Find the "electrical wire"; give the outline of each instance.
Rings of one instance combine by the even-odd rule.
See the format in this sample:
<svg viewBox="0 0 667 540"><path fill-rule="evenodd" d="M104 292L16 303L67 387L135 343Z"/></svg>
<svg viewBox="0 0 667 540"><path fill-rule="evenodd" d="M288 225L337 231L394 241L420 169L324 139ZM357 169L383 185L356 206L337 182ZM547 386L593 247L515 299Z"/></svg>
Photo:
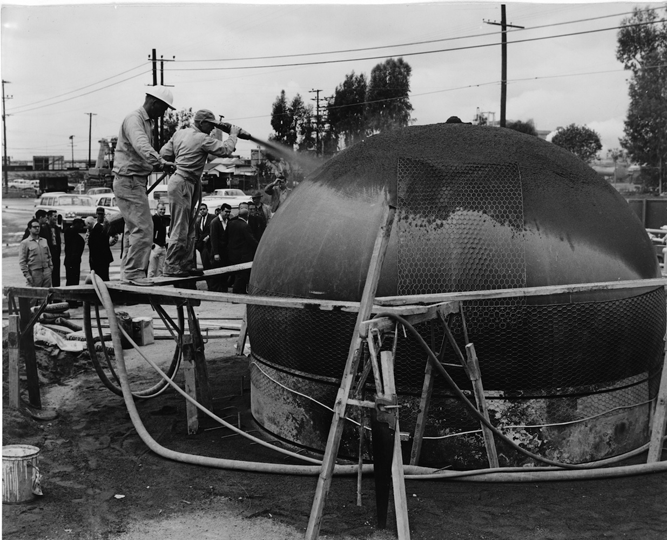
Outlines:
<svg viewBox="0 0 667 540"><path fill-rule="evenodd" d="M130 72L134 70L144 66L145 64L143 63L139 65L127 70L93 83L84 86L58 95L47 98L23 105L18 106L13 110L27 107L41 103L45 101L50 101L50 100L59 98L72 93L77 92L98 84L102 83Z"/></svg>
<svg viewBox="0 0 667 540"><path fill-rule="evenodd" d="M76 99L104 90L122 83L147 74L152 72L150 69L127 78L110 84L98 89L92 90L88 92L75 96L51 103L35 107L21 111L15 112L15 108L10 111L12 115L20 115L31 111L36 110L55 105Z"/></svg>
<svg viewBox="0 0 667 540"><path fill-rule="evenodd" d="M283 58L306 57L333 54L341 54L353 52L360 52L372 50L377 50L400 47L406 47L466 39L481 37L497 37L497 32L490 33L482 33L420 41L396 44L369 47L305 53L297 53L281 55L247 57L212 59L206 59L176 60L177 63L192 63L221 62L278 59ZM598 20L632 14L634 12L623 12L618 14L607 15L557 23L552 23L529 28L515 29L508 30L507 33L526 31L591 21ZM653 11L659 8L648 8Z"/></svg>
<svg viewBox="0 0 667 540"><path fill-rule="evenodd" d="M221 71L262 69L265 68L288 67L322 65L361 61L384 59L386 55L361 57L346 59L336 59L311 62L299 62L280 64L269 64L254 66L238 66L190 68L171 68L167 71L175 72L180 71ZM665 22L665 18L660 20L643 22L604 28L547 36L508 41L508 44L514 44L531 42L603 32L613 30L619 30L625 28L638 27ZM396 53L390 56L405 57L468 50L500 46L499 42L483 44L415 52Z"/></svg>

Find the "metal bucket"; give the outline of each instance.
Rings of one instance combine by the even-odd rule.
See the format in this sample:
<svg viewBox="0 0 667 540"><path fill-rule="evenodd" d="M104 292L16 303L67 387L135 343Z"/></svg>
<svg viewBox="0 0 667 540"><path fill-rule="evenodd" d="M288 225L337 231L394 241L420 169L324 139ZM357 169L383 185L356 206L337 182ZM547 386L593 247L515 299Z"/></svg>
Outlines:
<svg viewBox="0 0 667 540"><path fill-rule="evenodd" d="M36 495L42 495L41 484L41 477L37 463L40 449L30 445L8 445L3 447L2 454L2 489L3 503L20 503L33 500Z"/></svg>

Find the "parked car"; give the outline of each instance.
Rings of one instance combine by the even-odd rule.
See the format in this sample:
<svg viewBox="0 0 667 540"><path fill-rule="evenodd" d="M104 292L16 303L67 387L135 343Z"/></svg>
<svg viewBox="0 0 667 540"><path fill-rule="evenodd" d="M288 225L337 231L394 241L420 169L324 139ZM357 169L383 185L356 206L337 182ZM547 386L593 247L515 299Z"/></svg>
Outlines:
<svg viewBox="0 0 667 540"><path fill-rule="evenodd" d="M20 191L24 195L35 196L39 191L39 180L22 179L18 178L8 182L8 186L10 191Z"/></svg>
<svg viewBox="0 0 667 540"><path fill-rule="evenodd" d="M97 204L100 197L105 196L113 195L113 189L106 187L94 187L96 188L91 188L87 190L86 195L92 198L95 202Z"/></svg>
<svg viewBox="0 0 667 540"><path fill-rule="evenodd" d="M105 211L108 217L116 213L120 213L120 209L118 207L116 203L116 197L111 193L106 193L100 195L96 202L96 206L105 208Z"/></svg>
<svg viewBox="0 0 667 540"><path fill-rule="evenodd" d="M84 219L89 216L95 216L97 206L91 197L84 195L69 194L62 192L50 192L42 195L36 202L35 207L35 211L40 209L48 211L55 210L58 212L58 222L65 228L69 227L75 218L79 218ZM110 207L107 217L116 213Z"/></svg>
<svg viewBox="0 0 667 540"><path fill-rule="evenodd" d="M201 201L207 204L210 213L213 213L214 209L219 207L224 203L229 204L232 208L232 213L237 214L239 204L243 202L251 203L252 199L251 196L245 194L242 190L238 189L224 188L226 189L217 189L213 191L211 195L204 196Z"/></svg>

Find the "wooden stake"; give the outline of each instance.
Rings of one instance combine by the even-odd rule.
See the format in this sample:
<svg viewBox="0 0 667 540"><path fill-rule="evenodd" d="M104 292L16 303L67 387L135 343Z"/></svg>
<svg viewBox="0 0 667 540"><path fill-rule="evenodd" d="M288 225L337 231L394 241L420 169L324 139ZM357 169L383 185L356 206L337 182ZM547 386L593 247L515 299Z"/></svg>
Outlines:
<svg viewBox="0 0 667 540"><path fill-rule="evenodd" d="M410 540L409 521L407 505L407 496L406 492L400 436L399 413L399 409L395 409L395 426L391 472L398 540ZM394 366L393 353L384 350L381 354L381 362L383 370L383 378L385 383L384 390L387 396L397 402L397 396L394 375Z"/></svg>
<svg viewBox="0 0 667 540"><path fill-rule="evenodd" d="M19 297L20 324L21 328L20 350L25 364L28 390L28 396L30 405L41 410L41 401L38 372L32 327L30 326L31 316L31 298Z"/></svg>
<svg viewBox="0 0 667 540"><path fill-rule="evenodd" d="M191 336L186 334L183 338L183 367L185 392L196 401L197 397L195 367L194 360L194 349ZM199 428L198 417L198 408L190 402L186 400L186 407L188 434L192 435L197 433Z"/></svg>
<svg viewBox="0 0 667 540"><path fill-rule="evenodd" d="M247 306L244 306L244 313L239 335L237 340L236 347L238 355L243 355L243 353L247 336Z"/></svg>
<svg viewBox="0 0 667 540"><path fill-rule="evenodd" d="M487 421L489 421L489 415L482 384L478 361L473 343L468 343L465 348L467 359L467 372L473 385L473 389L478 409ZM485 425L482 424L481 425L490 468L498 468L499 464L497 454L493 432Z"/></svg>
<svg viewBox="0 0 667 540"><path fill-rule="evenodd" d="M361 323L371 316L373 303L393 223L396 208L386 205L381 227L375 242L353 335L351 340L346 363L341 382L334 405L334 411L324 457L314 499L306 534L306 540L314 540L318 538L321 525L326 498L331 485L333 471L343 429L345 410L358 365L362 340L359 331Z"/></svg>
<svg viewBox="0 0 667 540"><path fill-rule="evenodd" d="M15 409L19 409L20 405L20 392L19 369L19 315L9 315L8 338L8 354L9 358L8 377L9 407Z"/></svg>

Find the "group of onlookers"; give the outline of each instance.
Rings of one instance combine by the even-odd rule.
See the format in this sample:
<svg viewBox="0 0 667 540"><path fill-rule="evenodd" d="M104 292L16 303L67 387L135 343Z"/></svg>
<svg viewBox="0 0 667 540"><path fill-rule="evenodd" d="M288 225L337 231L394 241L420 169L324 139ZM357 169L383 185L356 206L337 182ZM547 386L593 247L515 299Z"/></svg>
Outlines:
<svg viewBox="0 0 667 540"><path fill-rule="evenodd" d="M64 261L66 285L76 285L80 283L82 258L86 245L88 245L90 269L105 280L109 280L109 267L113 259L111 248L117 241L117 236L108 234L105 210L101 207L96 210L96 217L89 216L84 220L79 218L74 219L70 227L63 232L59 224L57 211L38 210L33 218L29 222L19 247L19 266L29 286L40 287L60 287L61 254L64 245Z"/></svg>

